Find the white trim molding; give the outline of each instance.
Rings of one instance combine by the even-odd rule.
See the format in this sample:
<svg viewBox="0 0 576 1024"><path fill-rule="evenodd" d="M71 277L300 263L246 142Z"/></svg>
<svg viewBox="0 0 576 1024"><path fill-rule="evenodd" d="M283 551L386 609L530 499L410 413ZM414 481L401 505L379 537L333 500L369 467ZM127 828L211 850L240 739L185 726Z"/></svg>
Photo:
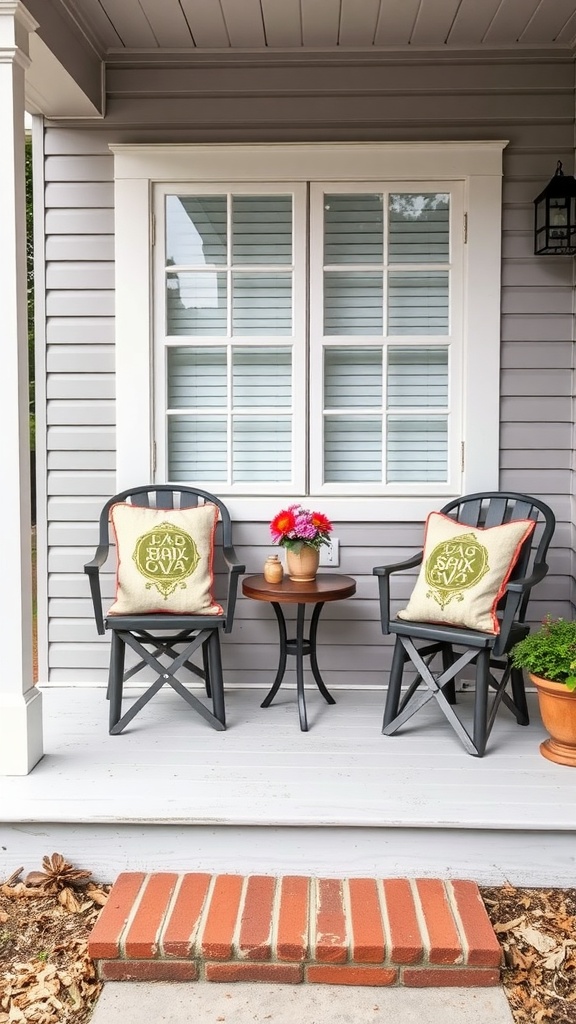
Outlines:
<svg viewBox="0 0 576 1024"><path fill-rule="evenodd" d="M506 140L484 142L260 144L111 145L115 160L116 216L116 250L117 438L117 483L119 489L154 477L153 369L153 191L157 184L304 182L358 183L378 181L459 182L467 218L467 237L461 248L464 277L462 308L464 344L462 430L463 469L454 494L498 487L499 471L500 353L500 269L502 202L502 161ZM421 519L429 509L445 503L453 492L440 487L434 495L325 496L335 518L352 521ZM227 496L235 517L265 520L278 508L278 496Z"/></svg>
<svg viewBox="0 0 576 1024"><path fill-rule="evenodd" d="M2 227L2 245L0 249L0 307L3 327L2 370L0 378L0 477L6 497L0 515L4 585L0 594L0 619L5 640L0 671L0 775L25 775L43 755L42 716L42 695L32 682L32 598L29 415L25 178L24 70L27 61L28 34L36 25L20 5L0 0L0 134L3 150L0 162L0 223ZM12 59L7 55L13 45Z"/></svg>

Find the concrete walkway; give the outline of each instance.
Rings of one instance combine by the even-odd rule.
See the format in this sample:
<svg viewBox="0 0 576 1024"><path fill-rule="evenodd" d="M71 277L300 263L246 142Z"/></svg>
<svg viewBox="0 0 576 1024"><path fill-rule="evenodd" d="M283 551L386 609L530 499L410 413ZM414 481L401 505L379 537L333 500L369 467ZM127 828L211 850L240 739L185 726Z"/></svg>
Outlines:
<svg viewBox="0 0 576 1024"><path fill-rule="evenodd" d="M421 989L267 984L147 983L106 983L90 1024L263 1024L404 1024L512 1024L513 1018L502 988L429 988Z"/></svg>

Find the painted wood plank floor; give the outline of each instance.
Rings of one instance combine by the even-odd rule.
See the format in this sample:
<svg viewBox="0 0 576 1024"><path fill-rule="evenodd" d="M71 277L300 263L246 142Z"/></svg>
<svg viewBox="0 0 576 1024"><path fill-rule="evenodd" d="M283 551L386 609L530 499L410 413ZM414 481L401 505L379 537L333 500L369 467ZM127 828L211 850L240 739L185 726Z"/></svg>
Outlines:
<svg viewBox="0 0 576 1024"><path fill-rule="evenodd" d="M483 884L550 885L573 886L576 875L576 807L573 772L544 760L537 750L544 733L533 698L533 725L521 729L503 709L499 715L484 759L469 757L436 706L425 708L401 734L391 739L381 736L382 694L376 691L334 690L338 704L328 707L314 689L308 693L309 733L300 732L294 690L283 690L269 709L259 708L265 690L249 689L227 691L228 731L217 734L171 691L161 692L121 737L107 734L107 705L103 688L44 688L45 756L29 776L0 779L0 878L24 864L27 870L39 867L43 855L57 850L104 881L112 881L123 870L306 875L322 877L414 877L469 878ZM470 711L470 694L462 696L462 712Z"/></svg>
<svg viewBox="0 0 576 1024"><path fill-rule="evenodd" d="M281 691L270 709L259 708L264 690L232 690L227 693L228 730L216 733L173 692L164 689L119 737L107 734L107 701L101 688L44 688L45 756L29 776L5 778L1 784L2 821L141 822L205 824L384 827L388 826L528 829L575 831L574 773L541 757L537 748L545 734L532 696L532 725L519 728L506 710L500 710L484 759L468 756L433 701L395 737L381 736L382 695L374 691L335 690L337 705L327 706L316 691L308 691L309 733L300 732L294 690ZM465 712L470 710L470 695L460 698Z"/></svg>

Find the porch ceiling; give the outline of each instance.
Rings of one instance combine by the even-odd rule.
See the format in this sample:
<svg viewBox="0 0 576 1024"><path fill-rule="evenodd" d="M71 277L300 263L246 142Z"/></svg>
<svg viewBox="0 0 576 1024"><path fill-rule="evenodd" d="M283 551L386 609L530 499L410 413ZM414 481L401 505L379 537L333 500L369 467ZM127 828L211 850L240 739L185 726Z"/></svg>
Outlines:
<svg viewBox="0 0 576 1024"><path fill-rule="evenodd" d="M334 49L446 49L453 50L509 48L517 52L527 48L572 48L576 37L576 0L397 0L163 0L162 4L154 0L49 0L53 8L61 8L92 43L100 56L119 51L207 50ZM49 6L45 0L39 5L32 3L32 8Z"/></svg>

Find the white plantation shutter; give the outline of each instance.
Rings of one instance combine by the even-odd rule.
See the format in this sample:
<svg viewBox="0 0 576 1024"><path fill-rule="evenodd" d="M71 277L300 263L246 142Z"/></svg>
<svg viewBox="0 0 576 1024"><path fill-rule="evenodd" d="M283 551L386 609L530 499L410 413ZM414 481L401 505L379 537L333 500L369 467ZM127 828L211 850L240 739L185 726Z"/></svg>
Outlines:
<svg viewBox="0 0 576 1024"><path fill-rule="evenodd" d="M233 482L289 482L291 478L292 449L290 412L292 400L292 377L291 352L285 349L242 349L234 347L232 367L234 417L233 422ZM251 410L252 414L238 414L238 410Z"/></svg>
<svg viewBox="0 0 576 1024"><path fill-rule="evenodd" d="M316 490L354 494L374 492L372 487L448 483L450 469L449 432L452 330L451 195L445 191L364 189L359 185L348 192L335 192L312 185L311 226L312 294L322 291L322 315L311 309L311 346L313 367L322 374L322 450L313 460Z"/></svg>
<svg viewBox="0 0 576 1024"><path fill-rule="evenodd" d="M327 483L348 483L382 482L382 417L354 416L334 416L326 415L324 423L324 475Z"/></svg>
<svg viewBox="0 0 576 1024"><path fill-rule="evenodd" d="M275 408L279 406L291 407L292 386L291 375L291 352L287 349L274 348L266 349L242 349L235 346L233 350L233 402L235 408L246 407L254 408L261 407Z"/></svg>
<svg viewBox="0 0 576 1024"><path fill-rule="evenodd" d="M449 328L449 297L448 293L449 281L447 272L426 273L422 272L407 273L391 272L388 278L388 334L393 335L447 335Z"/></svg>
<svg viewBox="0 0 576 1024"><path fill-rule="evenodd" d="M324 301L325 305L324 328L326 335L351 335L355 336L381 334L383 321L383 284L382 275L369 272L342 272L326 271L324 279Z"/></svg>
<svg viewBox="0 0 576 1024"><path fill-rule="evenodd" d="M300 269L294 265L294 194L271 189L267 192L232 192L165 197L165 328L166 460L170 480L226 483L231 489L293 483L295 432L301 431L292 404L294 361L294 285L296 272L304 280L302 232L300 242ZM300 303L299 324L305 323L305 310ZM299 216L305 225L303 203Z"/></svg>
<svg viewBox="0 0 576 1024"><path fill-rule="evenodd" d="M224 416L170 415L168 419L168 479L172 481L195 481L226 482L228 474L227 463L227 420L223 417Z"/></svg>
<svg viewBox="0 0 576 1024"><path fill-rule="evenodd" d="M324 378L324 402L326 409L359 407L363 409L371 407L375 407L380 410L382 403L382 351L378 348L326 348L325 353Z"/></svg>
<svg viewBox="0 0 576 1024"><path fill-rule="evenodd" d="M168 371L167 375L168 389L167 402L169 410L186 408L217 407L225 409L227 405L227 351L225 347L199 349L179 347L168 348Z"/></svg>
<svg viewBox="0 0 576 1024"><path fill-rule="evenodd" d="M243 186L228 189L207 185L196 194L165 194L164 361L166 468L170 480L216 483L239 493L304 493L302 484L309 472L311 493L349 494L418 493L418 489L447 484L455 464L454 374L459 367L460 321L454 310L453 213L454 194L447 188L399 187L376 182L339 189L310 185L310 253L306 255L305 187ZM304 356L310 354L310 391ZM311 459L309 471L304 445L307 439Z"/></svg>
<svg viewBox="0 0 576 1024"><path fill-rule="evenodd" d="M232 262L236 265L279 265L292 263L292 199L291 195L255 196L243 196L233 195L232 200Z"/></svg>
<svg viewBox="0 0 576 1024"><path fill-rule="evenodd" d="M233 336L267 336L290 335L292 331L292 285L291 274L270 274L261 272L257 274L233 273L233 290L232 303L233 309L232 330Z"/></svg>
<svg viewBox="0 0 576 1024"><path fill-rule="evenodd" d="M291 477L291 422L288 417L267 415L256 418L235 416L233 422L233 482L289 482Z"/></svg>
<svg viewBox="0 0 576 1024"><path fill-rule="evenodd" d="M387 482L444 482L447 477L447 422L445 418L437 417L405 417L389 416L387 426Z"/></svg>
<svg viewBox="0 0 576 1024"><path fill-rule="evenodd" d="M448 407L448 351L445 346L432 348L417 347L411 348L400 348L391 346L388 351L387 397L388 407Z"/></svg>
<svg viewBox="0 0 576 1024"><path fill-rule="evenodd" d="M329 483L363 481L381 482L382 477L382 350L374 348L355 349L345 348L332 348L325 351L324 381L324 402L326 413L324 420L324 437L325 480ZM366 410L371 408L376 409L379 414L375 417L366 417ZM340 414L335 416L332 410L338 410Z"/></svg>
<svg viewBox="0 0 576 1024"><path fill-rule="evenodd" d="M327 195L324 202L324 265L339 264L381 263L383 258L383 194L353 194Z"/></svg>

